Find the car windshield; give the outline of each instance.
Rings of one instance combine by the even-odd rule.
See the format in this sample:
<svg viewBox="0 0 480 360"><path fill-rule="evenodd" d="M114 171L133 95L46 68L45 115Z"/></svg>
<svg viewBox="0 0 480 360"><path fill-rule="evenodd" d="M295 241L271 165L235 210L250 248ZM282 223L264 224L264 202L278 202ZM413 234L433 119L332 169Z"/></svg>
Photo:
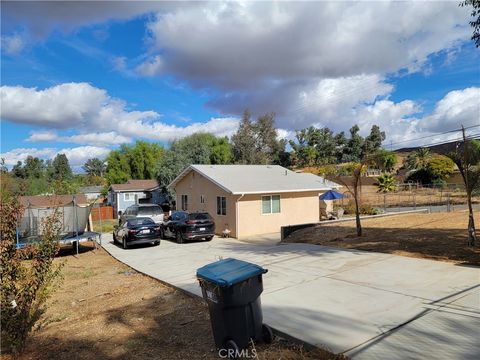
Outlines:
<svg viewBox="0 0 480 360"><path fill-rule="evenodd" d="M151 219L149 218L135 218L133 219L129 219L128 221L129 225L133 226L146 225L151 225L156 223Z"/></svg>
<svg viewBox="0 0 480 360"><path fill-rule="evenodd" d="M153 215L159 215L163 213L162 209L158 206L140 206L138 209L138 214L141 215L146 215L144 214Z"/></svg>
<svg viewBox="0 0 480 360"><path fill-rule="evenodd" d="M211 219L210 215L207 213L193 213L189 214L189 219L192 220L207 220Z"/></svg>

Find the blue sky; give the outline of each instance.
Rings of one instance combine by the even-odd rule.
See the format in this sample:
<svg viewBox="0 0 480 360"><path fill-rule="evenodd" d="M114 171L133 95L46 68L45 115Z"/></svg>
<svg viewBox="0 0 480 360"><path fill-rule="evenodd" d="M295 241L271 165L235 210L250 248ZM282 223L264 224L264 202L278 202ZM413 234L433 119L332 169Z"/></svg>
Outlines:
<svg viewBox="0 0 480 360"><path fill-rule="evenodd" d="M346 131L356 123L365 135L374 123L387 132L386 144L400 142L407 145L419 145L413 139L429 135L431 142L456 138L457 134L440 135L461 125L480 125L480 54L470 39L468 11L453 2L423 3L413 2L391 3L386 1L360 4L344 2L327 3L249 2L176 3L158 2L100 2L88 6L81 2L29 3L2 2L1 103L1 155L9 166L29 155L51 158L60 152L66 153L73 165L78 167L91 157L102 157L121 143L143 139L164 144L197 131L209 131L221 136L229 136L235 131L242 112L248 108L254 115L275 111L279 137L293 138L295 130L311 125L328 127L336 131Z"/></svg>

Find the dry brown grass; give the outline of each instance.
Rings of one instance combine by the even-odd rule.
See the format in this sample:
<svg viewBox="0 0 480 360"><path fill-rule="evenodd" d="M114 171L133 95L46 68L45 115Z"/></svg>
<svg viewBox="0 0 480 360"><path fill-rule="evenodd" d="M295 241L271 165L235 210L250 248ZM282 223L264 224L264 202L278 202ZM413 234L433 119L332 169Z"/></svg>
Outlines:
<svg viewBox="0 0 480 360"><path fill-rule="evenodd" d="M64 271L65 278L62 287L52 297L48 310L43 316L39 326L28 341L26 351L21 358L22 360L73 359L83 360L114 359L137 359L141 360L160 359L218 359L212 335L207 307L201 299L192 297L136 272L113 259L102 249L93 251L84 247L82 253L75 258L69 251L59 261L66 260ZM256 348L259 360L294 359L346 359L321 349L307 350L303 347L282 339L278 339L271 345L257 344ZM1 357L8 360L8 354Z"/></svg>
<svg viewBox="0 0 480 360"><path fill-rule="evenodd" d="M480 249L478 245L474 248L467 247L467 223L468 219L466 210L447 213L419 214L420 213L362 220L362 226L364 230L364 236L358 238L355 234L355 225L354 221L334 223L324 223L313 228L298 230L285 239L286 242L303 242L342 248L381 252L405 256L455 262L480 266ZM480 217L476 213L475 218L478 227L480 225Z"/></svg>

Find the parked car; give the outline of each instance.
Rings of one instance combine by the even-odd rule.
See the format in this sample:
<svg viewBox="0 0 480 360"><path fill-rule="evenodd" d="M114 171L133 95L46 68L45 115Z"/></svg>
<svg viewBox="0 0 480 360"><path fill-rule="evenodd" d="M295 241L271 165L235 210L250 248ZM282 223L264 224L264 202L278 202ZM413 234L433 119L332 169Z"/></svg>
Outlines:
<svg viewBox="0 0 480 360"><path fill-rule="evenodd" d="M124 249L128 248L129 245L136 244L154 243L156 245L160 245L160 226L154 222L150 217L146 217L129 218L120 225L114 227L113 236L114 243L121 243Z"/></svg>
<svg viewBox="0 0 480 360"><path fill-rule="evenodd" d="M162 222L164 217L164 213L163 208L156 204L139 204L137 205L132 205L126 208L124 212L120 214L119 221L119 226L128 219L132 218L141 217L147 217L151 218L154 222L158 224Z"/></svg>
<svg viewBox="0 0 480 360"><path fill-rule="evenodd" d="M172 213L169 219L161 224L161 238L172 238L176 239L177 243L182 243L186 240L201 239L208 241L212 240L215 233L215 224L213 218L206 212L194 212L190 213L185 211L179 211Z"/></svg>

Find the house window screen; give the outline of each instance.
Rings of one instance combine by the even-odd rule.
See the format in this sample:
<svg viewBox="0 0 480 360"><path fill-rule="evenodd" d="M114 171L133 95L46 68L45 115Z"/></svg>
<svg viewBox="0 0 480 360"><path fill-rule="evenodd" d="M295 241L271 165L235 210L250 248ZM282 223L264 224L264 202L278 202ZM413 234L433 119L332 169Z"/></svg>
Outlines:
<svg viewBox="0 0 480 360"><path fill-rule="evenodd" d="M226 215L226 197L217 197L217 215Z"/></svg>
<svg viewBox="0 0 480 360"><path fill-rule="evenodd" d="M188 209L188 196L186 195L181 195L181 206L183 211L184 209L184 211Z"/></svg>
<svg viewBox="0 0 480 360"><path fill-rule="evenodd" d="M280 195L274 195L270 196L262 196L262 214L265 214L280 213L281 210L280 205Z"/></svg>
<svg viewBox="0 0 480 360"><path fill-rule="evenodd" d="M203 204L207 201L206 200L205 195L200 195L200 203Z"/></svg>

